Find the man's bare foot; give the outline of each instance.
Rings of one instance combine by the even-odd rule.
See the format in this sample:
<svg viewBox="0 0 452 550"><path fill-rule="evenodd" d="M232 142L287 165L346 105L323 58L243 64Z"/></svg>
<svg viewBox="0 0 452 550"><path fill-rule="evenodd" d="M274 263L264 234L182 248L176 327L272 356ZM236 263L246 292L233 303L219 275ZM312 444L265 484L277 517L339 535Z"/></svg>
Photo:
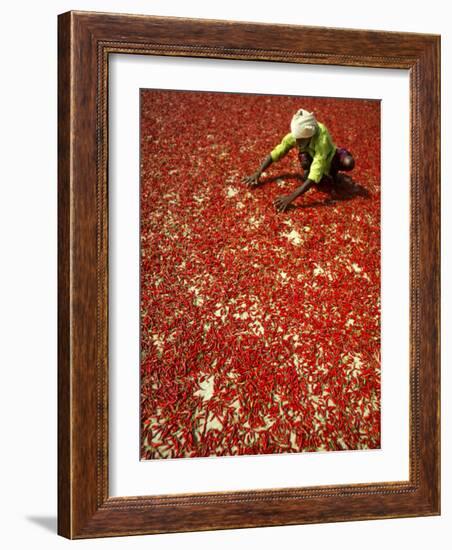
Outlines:
<svg viewBox="0 0 452 550"><path fill-rule="evenodd" d="M342 173L338 173L333 179L334 183L338 185L350 186L354 186L353 181L351 177L347 175Z"/></svg>

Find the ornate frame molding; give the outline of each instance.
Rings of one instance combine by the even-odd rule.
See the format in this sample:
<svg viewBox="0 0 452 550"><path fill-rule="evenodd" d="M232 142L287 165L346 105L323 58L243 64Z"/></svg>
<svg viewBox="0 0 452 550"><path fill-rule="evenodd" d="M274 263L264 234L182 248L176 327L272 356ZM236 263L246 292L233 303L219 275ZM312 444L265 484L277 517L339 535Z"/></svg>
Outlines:
<svg viewBox="0 0 452 550"><path fill-rule="evenodd" d="M73 538L368 519L439 514L440 487L439 396L440 181L439 107L440 37L429 35L277 25L80 12L70 12L59 16L59 190L59 350L59 484L58 533ZM405 69L410 71L411 144L410 319L410 480L399 482L214 493L134 497L109 497L108 490L108 61L110 53L218 58ZM284 43L297 45L295 49L285 50Z"/></svg>

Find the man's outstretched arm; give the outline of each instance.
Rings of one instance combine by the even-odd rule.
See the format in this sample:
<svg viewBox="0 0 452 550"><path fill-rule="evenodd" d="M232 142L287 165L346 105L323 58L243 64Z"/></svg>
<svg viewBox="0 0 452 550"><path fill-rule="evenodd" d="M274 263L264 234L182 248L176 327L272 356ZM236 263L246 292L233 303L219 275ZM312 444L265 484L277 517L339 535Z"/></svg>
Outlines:
<svg viewBox="0 0 452 550"><path fill-rule="evenodd" d="M279 211L284 212L288 207L296 198L304 193L314 185L314 181L308 178L303 184L295 189L291 194L277 197L274 202L275 207Z"/></svg>
<svg viewBox="0 0 452 550"><path fill-rule="evenodd" d="M272 155L268 155L264 160L261 165L256 172L249 176L243 177L243 182L249 187L253 187L258 185L260 176L265 169L273 163Z"/></svg>
<svg viewBox="0 0 452 550"><path fill-rule="evenodd" d="M243 178L244 183L249 187L254 187L259 183L259 179L263 171L274 162L278 161L286 155L290 149L294 148L296 141L290 132L282 139L281 143L277 145L265 159L259 168L255 173L250 176Z"/></svg>

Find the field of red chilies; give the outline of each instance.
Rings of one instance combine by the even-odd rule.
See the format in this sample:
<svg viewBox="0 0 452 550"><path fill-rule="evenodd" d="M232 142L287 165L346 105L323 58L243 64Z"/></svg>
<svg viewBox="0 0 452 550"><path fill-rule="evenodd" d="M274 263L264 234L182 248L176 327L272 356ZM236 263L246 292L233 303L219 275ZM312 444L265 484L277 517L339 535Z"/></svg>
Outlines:
<svg viewBox="0 0 452 550"><path fill-rule="evenodd" d="M141 90L141 458L146 459L372 449L380 447L380 105L378 101L193 92ZM280 139L289 132L292 114L301 107L312 111L327 126L337 146L349 149L356 160L352 183L334 188L327 180L305 193L284 214L275 210L273 200L300 185L300 171L296 150L268 168L258 187L248 190L241 178L254 172Z"/></svg>

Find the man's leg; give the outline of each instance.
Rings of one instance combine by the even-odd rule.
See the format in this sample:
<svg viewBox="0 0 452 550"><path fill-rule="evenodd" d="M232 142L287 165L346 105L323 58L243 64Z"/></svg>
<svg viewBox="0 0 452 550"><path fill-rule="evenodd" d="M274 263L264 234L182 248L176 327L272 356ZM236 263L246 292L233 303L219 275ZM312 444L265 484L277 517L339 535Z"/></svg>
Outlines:
<svg viewBox="0 0 452 550"><path fill-rule="evenodd" d="M310 167L312 163L312 157L307 153L299 152L299 156L298 154L300 164L302 171L302 180L306 180L309 173Z"/></svg>
<svg viewBox="0 0 452 550"><path fill-rule="evenodd" d="M351 171L355 165L355 161L351 153L347 150L342 148L338 148L332 161L330 171L330 175L335 183L338 179L338 171Z"/></svg>

